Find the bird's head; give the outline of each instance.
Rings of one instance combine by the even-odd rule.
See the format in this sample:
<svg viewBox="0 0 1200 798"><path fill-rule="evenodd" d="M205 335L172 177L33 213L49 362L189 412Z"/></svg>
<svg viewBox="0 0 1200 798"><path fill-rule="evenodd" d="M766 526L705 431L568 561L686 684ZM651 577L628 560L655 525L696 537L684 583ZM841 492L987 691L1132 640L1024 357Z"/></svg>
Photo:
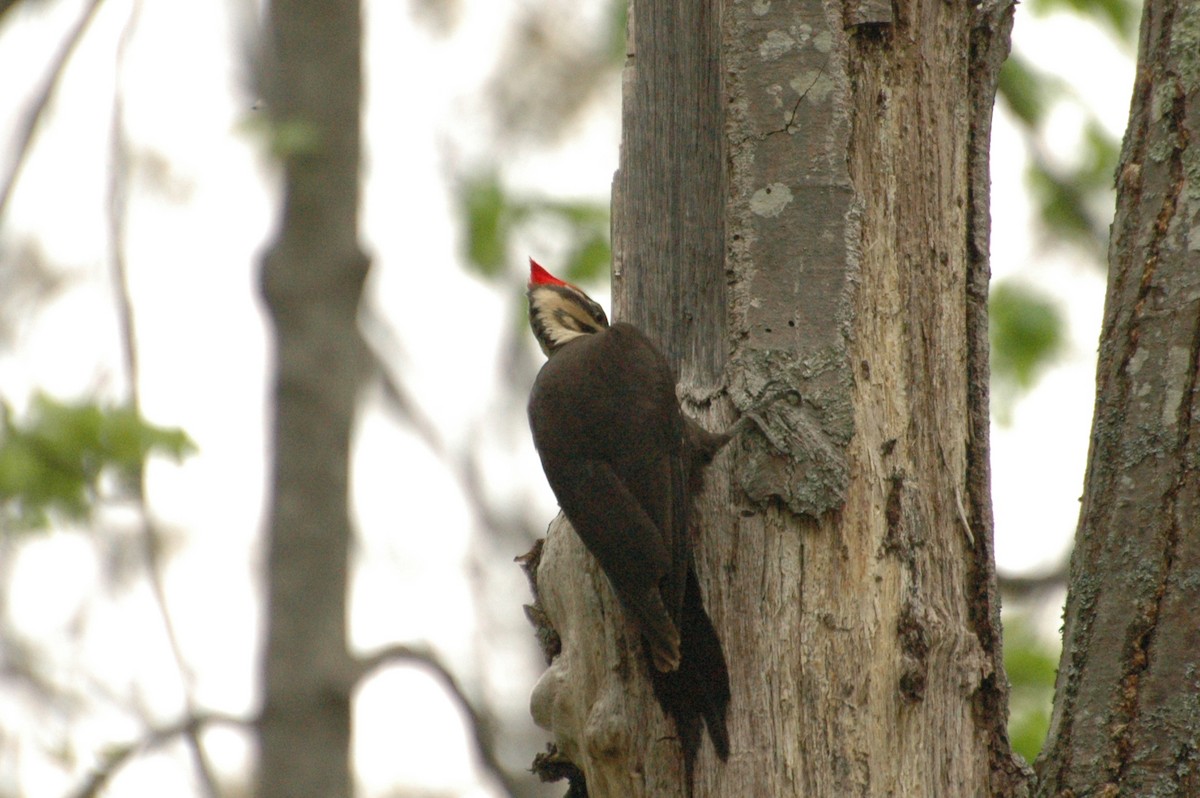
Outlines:
<svg viewBox="0 0 1200 798"><path fill-rule="evenodd" d="M604 309L578 288L553 276L530 258L530 277L527 289L530 325L537 340L544 353L549 356L566 343L581 336L601 332L609 326Z"/></svg>

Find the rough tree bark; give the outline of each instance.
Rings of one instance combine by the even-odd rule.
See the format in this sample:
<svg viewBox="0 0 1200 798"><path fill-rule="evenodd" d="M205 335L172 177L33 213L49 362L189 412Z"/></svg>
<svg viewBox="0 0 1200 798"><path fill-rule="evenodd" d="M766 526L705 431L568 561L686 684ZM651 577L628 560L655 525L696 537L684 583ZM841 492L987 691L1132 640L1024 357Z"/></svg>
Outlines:
<svg viewBox="0 0 1200 798"><path fill-rule="evenodd" d="M1010 754L1006 735L1007 689L1002 667L989 497L986 302L988 274L988 137L997 70L1007 51L1011 3L724 1L636 0L632 5L621 164L614 188L614 316L640 325L660 344L679 373L685 406L709 428L721 428L782 387L792 396L756 415L759 429L735 443L713 465L698 515L695 543L702 590L730 661L732 757L722 765L705 745L697 765L696 796L1020 795L1028 775ZM537 720L553 728L560 751L583 770L592 796L682 795L679 748L651 695L640 643L625 632L615 598L581 545L560 519L550 530L537 576L543 608L561 635L561 651L534 692Z"/></svg>
<svg viewBox="0 0 1200 798"><path fill-rule="evenodd" d="M1070 573L1062 653L1048 743L1038 764L1042 796L1200 796L1200 628L1195 617L1200 585L1200 173L1200 6L1192 2L1148 0L1144 6L1134 96L1118 174L1118 200L1109 253L1109 278L1097 373L1097 396L1087 477Z"/></svg>
<svg viewBox="0 0 1200 798"><path fill-rule="evenodd" d="M263 261L262 290L275 332L274 420L271 432L272 462L268 517L266 649L263 664L264 704L259 725L258 798L348 797L352 790L349 756L351 695L355 671L345 643L346 583L350 529L347 504L349 449L358 386L367 361L355 321L368 261L358 245L360 58L360 12L357 0L272 0L269 7L264 57L263 90L271 120L272 141L284 169L284 203L277 234Z"/></svg>

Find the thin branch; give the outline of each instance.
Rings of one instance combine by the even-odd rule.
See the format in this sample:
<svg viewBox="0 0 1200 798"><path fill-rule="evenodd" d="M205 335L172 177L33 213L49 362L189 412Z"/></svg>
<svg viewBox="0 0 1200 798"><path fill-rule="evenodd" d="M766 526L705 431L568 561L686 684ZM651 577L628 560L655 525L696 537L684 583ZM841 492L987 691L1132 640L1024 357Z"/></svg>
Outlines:
<svg viewBox="0 0 1200 798"><path fill-rule="evenodd" d="M52 63L36 99L23 118L19 130L14 158L4 182L0 186L0 219L3 219L21 171L29 155L36 132L65 71L66 65L104 0L91 0L71 30Z"/></svg>
<svg viewBox="0 0 1200 798"><path fill-rule="evenodd" d="M140 413L139 365L131 295L125 252L128 163L129 146L124 125L123 98L120 80L126 52L141 10L141 0L135 0L119 38L116 51L117 77L114 88L111 133L112 160L108 188L108 208L110 259L112 264L113 290L122 353L132 409ZM158 542L162 536L152 519L146 496L144 471L140 468L134 487L134 500L140 520L142 544L148 578L172 656L180 676L185 713L191 718L197 715L192 672L186 662L174 623L168 609ZM219 793L212 767L194 727L182 730L200 782L206 795L215 798Z"/></svg>
<svg viewBox="0 0 1200 798"><path fill-rule="evenodd" d="M528 513L502 511L491 502L485 490L485 474L478 452L470 448L455 452L441 436L436 425L389 366L397 358L385 355L403 350L389 327L368 305L360 313L360 326L376 364L376 372L382 384L384 406L405 421L430 450L443 461L456 483L474 519L473 529L489 533L481 537L485 543L501 540L518 540L529 546L539 536ZM525 788L505 770L496 753L490 721L485 714L475 709L455 679L428 649L419 646L397 645L360 662L359 678L363 678L373 670L389 660L419 660L438 672L443 682L456 699L470 720L480 757L485 767L513 795L526 794ZM485 571L480 553L485 547L474 545L468 566L470 573L475 576ZM485 613L489 610L476 577L469 580L475 606ZM473 430L468 439L478 439Z"/></svg>
<svg viewBox="0 0 1200 798"><path fill-rule="evenodd" d="M402 352L402 347L390 328L370 306L364 303L359 313L359 327L376 366L375 370L381 380L385 405L407 421L421 440L436 454L444 459L448 458L447 448L432 420L422 410L405 385L394 378L385 358L384 352Z"/></svg>
<svg viewBox="0 0 1200 798"><path fill-rule="evenodd" d="M453 452L440 435L434 422L423 410L404 384L395 377L387 365L386 351L397 351L401 348L395 337L385 323L372 311L366 309L360 315L360 327L376 365L376 371L381 382L385 406L409 424L420 440L447 465L480 527L520 540L528 545L536 538L535 524L514 514L502 515L487 500L483 487L484 481L477 454L472 448L459 453Z"/></svg>
<svg viewBox="0 0 1200 798"><path fill-rule="evenodd" d="M171 725L151 729L141 738L124 746L109 749L103 761L76 790L68 793L68 798L93 798L98 795L117 772L137 755L154 750L181 736L192 737L197 736L208 726L223 725L246 729L253 728L253 721L219 713L203 713L188 716Z"/></svg>
<svg viewBox="0 0 1200 798"><path fill-rule="evenodd" d="M109 255L112 267L113 293L124 369L127 377L130 400L135 411L139 410L139 369L130 290L125 253L126 229L126 213L128 206L127 180L129 168L129 148L125 129L121 75L126 50L140 10L140 2L135 1L120 35L115 56L117 66L110 126L111 161L107 191L109 242ZM139 503L144 500L143 487L139 478L137 488Z"/></svg>
<svg viewBox="0 0 1200 798"><path fill-rule="evenodd" d="M1046 573L1033 576L1016 576L997 573L998 586L1005 600L1042 600L1056 591L1065 591L1068 579L1066 563Z"/></svg>
<svg viewBox="0 0 1200 798"><path fill-rule="evenodd" d="M354 683L360 683L382 667L395 664L415 664L428 668L457 704L466 717L483 767L499 782L509 796L518 796L523 792L518 781L501 763L498 755L493 722L486 713L476 708L455 676L434 652L426 646L397 644L380 650L370 656L356 659L353 677Z"/></svg>
<svg viewBox="0 0 1200 798"><path fill-rule="evenodd" d="M12 9L20 0L0 0L0 21L2 23L5 13Z"/></svg>

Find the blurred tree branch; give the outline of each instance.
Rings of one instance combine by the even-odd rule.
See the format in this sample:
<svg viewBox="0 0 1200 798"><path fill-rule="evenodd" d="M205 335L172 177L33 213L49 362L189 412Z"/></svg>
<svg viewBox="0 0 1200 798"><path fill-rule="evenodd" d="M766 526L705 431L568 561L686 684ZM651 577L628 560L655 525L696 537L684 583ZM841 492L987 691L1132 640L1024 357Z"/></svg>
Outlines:
<svg viewBox="0 0 1200 798"><path fill-rule="evenodd" d="M39 126L65 71L66 66L104 0L90 0L71 29L51 64L40 90L31 106L23 117L18 130L13 160L0 186L0 220L4 217L18 178L31 150L33 141ZM0 16L8 9L0 6ZM14 0L0 0L11 5Z"/></svg>
<svg viewBox="0 0 1200 798"><path fill-rule="evenodd" d="M421 441L446 464L480 527L526 546L531 545L536 538L536 522L527 513L524 517L501 513L489 500L484 489L485 481L478 454L473 448L454 453L443 439L432 419L426 414L408 388L387 366L389 358L386 353L400 350L398 342L385 323L373 313L365 310L360 316L360 324L374 361L376 374L381 383L384 405L409 425Z"/></svg>
<svg viewBox="0 0 1200 798"><path fill-rule="evenodd" d="M178 722L162 727L150 729L140 738L128 744L110 749L102 762L78 788L68 794L68 798L94 798L101 793L115 774L137 755L154 750L173 741L178 736L195 737L208 727L216 725L224 725L249 730L253 725L252 721L227 714L206 712L186 716Z"/></svg>
<svg viewBox="0 0 1200 798"><path fill-rule="evenodd" d="M117 78L114 88L110 137L112 164L109 172L108 209L110 259L112 270L114 303L131 408L140 416L140 379L135 326L125 250L127 208L128 204L129 146L124 124L124 98L120 78L128 46L132 38L141 9L141 0L134 0L118 41L116 53ZM196 717L198 712L194 695L194 675L184 656L176 627L170 613L164 585L160 546L161 536L147 502L144 467L139 466L132 487L147 577L171 654L180 678L185 716ZM212 767L195 727L191 726L181 730L205 795L215 798L219 793Z"/></svg>
<svg viewBox="0 0 1200 798"><path fill-rule="evenodd" d="M1023 601L1031 600L1042 601L1056 591L1065 590L1067 583L1067 564L1064 563L1049 572L1027 576L1008 574L997 574L998 586L1006 601L1010 600Z"/></svg>
<svg viewBox="0 0 1200 798"><path fill-rule="evenodd" d="M477 708L453 673L432 650L425 646L398 644L379 650L369 656L355 660L353 678L354 683L360 684L381 668L397 664L416 664L430 671L458 706L465 717L482 765L504 789L509 796L518 796L524 794L520 781L501 764L496 743L496 725L490 713Z"/></svg>
<svg viewBox="0 0 1200 798"><path fill-rule="evenodd" d="M2 21L6 13L14 7L15 7L20 0L0 0L0 21Z"/></svg>

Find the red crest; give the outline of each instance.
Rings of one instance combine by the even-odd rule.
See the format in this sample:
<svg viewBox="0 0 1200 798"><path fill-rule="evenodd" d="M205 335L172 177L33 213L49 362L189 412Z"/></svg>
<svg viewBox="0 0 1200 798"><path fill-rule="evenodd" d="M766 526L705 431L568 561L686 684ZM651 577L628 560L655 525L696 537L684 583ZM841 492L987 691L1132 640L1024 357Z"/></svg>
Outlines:
<svg viewBox="0 0 1200 798"><path fill-rule="evenodd" d="M565 282L555 277L548 272L530 257L530 285L568 285Z"/></svg>

